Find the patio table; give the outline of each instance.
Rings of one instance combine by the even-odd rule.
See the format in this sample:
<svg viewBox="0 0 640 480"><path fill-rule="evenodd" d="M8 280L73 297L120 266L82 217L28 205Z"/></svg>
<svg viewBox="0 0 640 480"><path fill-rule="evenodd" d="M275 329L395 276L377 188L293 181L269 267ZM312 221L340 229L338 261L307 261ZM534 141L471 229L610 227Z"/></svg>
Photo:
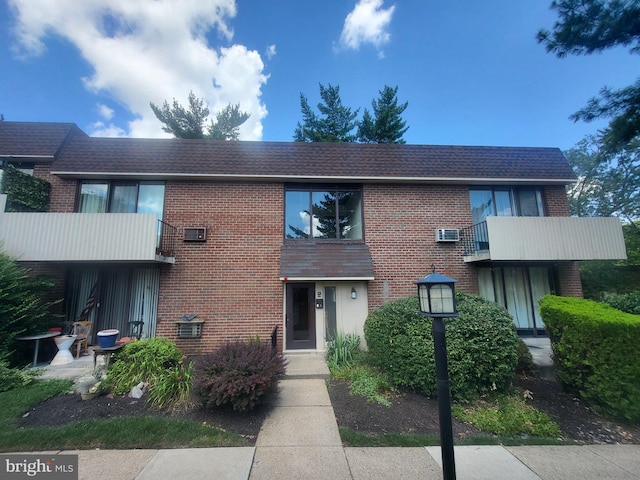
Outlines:
<svg viewBox="0 0 640 480"><path fill-rule="evenodd" d="M108 369L109 365L112 354L117 352L125 346L125 343L117 343L111 347L99 347L97 346L93 347L94 359L93 358L94 369L94 373L97 366L97 357L100 355L105 356L105 373Z"/></svg>
<svg viewBox="0 0 640 480"><path fill-rule="evenodd" d="M16 337L17 340L25 341L34 340L35 344L34 354L32 367L34 368L37 367L37 363L39 348L40 340L54 337L60 335L60 332L46 332L46 333L34 335L28 335L24 336Z"/></svg>

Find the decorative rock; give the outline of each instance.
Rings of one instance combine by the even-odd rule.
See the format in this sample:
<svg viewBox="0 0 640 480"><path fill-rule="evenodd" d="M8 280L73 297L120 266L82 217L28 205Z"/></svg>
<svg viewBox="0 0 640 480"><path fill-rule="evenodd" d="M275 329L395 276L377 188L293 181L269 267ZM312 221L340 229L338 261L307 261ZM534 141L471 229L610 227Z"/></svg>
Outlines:
<svg viewBox="0 0 640 480"><path fill-rule="evenodd" d="M139 399L140 398L146 393L148 384L144 382L140 382L140 383L132 388L130 393L129 396L133 398Z"/></svg>

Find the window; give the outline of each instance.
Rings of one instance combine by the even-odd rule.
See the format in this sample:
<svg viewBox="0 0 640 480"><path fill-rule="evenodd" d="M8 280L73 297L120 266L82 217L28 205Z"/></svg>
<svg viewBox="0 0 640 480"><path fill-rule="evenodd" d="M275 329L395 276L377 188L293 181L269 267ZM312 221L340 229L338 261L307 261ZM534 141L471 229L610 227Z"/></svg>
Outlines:
<svg viewBox="0 0 640 480"><path fill-rule="evenodd" d="M156 213L159 219L162 219L164 200L164 184L156 182L93 182L85 181L80 184L78 204L78 212L85 213Z"/></svg>
<svg viewBox="0 0 640 480"><path fill-rule="evenodd" d="M362 218L362 192L360 187L354 186L337 186L332 188L325 186L307 186L293 185L287 187L285 193L285 238L290 239L363 239Z"/></svg>
<svg viewBox="0 0 640 480"><path fill-rule="evenodd" d="M479 188L470 190L470 200L473 223L474 225L484 221L487 216L544 216L542 201L542 194L539 188L524 187L522 188L499 188Z"/></svg>

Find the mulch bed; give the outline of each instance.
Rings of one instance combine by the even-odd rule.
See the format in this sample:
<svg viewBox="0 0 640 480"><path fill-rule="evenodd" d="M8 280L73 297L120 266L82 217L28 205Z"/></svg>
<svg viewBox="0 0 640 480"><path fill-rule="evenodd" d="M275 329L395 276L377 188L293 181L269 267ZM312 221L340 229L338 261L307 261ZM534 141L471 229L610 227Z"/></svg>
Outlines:
<svg viewBox="0 0 640 480"><path fill-rule="evenodd" d="M153 410L147 406L144 399L134 399L127 396L120 396L104 395L88 400L82 400L81 395L76 393L57 395L37 405L19 419L18 424L23 427L55 427L87 419L98 418L106 418L148 416L162 416L208 423L245 437L250 444L254 445L260 428L270 409L266 404L249 412L236 412L229 408L224 408L213 410L206 410L197 406L181 412L171 412L160 410Z"/></svg>
<svg viewBox="0 0 640 480"><path fill-rule="evenodd" d="M336 381L329 381L329 394L339 425L347 427L359 432L371 434L398 433L439 434L439 428L437 400L427 398L414 392L402 392L390 399L392 406L388 407L367 401L364 397L349 395L347 383ZM640 444L640 426L630 426L610 421L593 412L582 401L563 391L558 381L531 377L515 377L514 386L524 395L525 389L531 397L530 403L538 409L547 413L559 426L565 439L573 440L580 443L629 444ZM452 422L454 440L481 434L475 427L459 422L454 418Z"/></svg>
<svg viewBox="0 0 640 480"><path fill-rule="evenodd" d="M67 394L54 397L36 406L19 419L19 425L25 427L58 426L90 418L113 418L121 416L168 415L178 418L207 422L243 436L253 445L262 424L271 409L267 404L251 412L235 412L229 409L206 410L196 407L185 412L173 413L148 409L143 398L139 400L126 397L101 396L91 400L83 401L79 394ZM399 392L390 399L392 406L388 407L367 401L364 397L351 395L345 382L330 380L327 386L338 424L362 433L372 434L393 433L439 434L437 401L413 392ZM514 384L522 393L528 389L532 398L530 402L537 408L549 414L559 425L565 438L582 443L610 443L640 444L640 426L631 426L609 421L598 415L573 396L563 391L558 381L531 377L517 377ZM453 434L456 439L482 434L477 429L453 419Z"/></svg>

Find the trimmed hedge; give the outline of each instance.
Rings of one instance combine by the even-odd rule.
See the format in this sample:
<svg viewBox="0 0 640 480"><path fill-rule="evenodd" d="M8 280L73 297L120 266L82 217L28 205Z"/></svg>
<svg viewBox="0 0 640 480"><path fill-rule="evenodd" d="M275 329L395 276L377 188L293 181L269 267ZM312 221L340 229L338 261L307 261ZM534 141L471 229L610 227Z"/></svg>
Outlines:
<svg viewBox="0 0 640 480"><path fill-rule="evenodd" d="M607 305L584 299L560 297L547 295L540 302L540 311L551 339L557 376L567 389L577 392L596 409L611 417L636 423L640 421L640 349L638 343L640 336L640 316L624 313Z"/></svg>
<svg viewBox="0 0 640 480"><path fill-rule="evenodd" d="M474 295L457 293L458 318L445 319L449 374L452 398L460 400L468 400L491 391L506 391L512 381L517 360L516 347L518 339L514 322L506 310L498 305ZM437 394L433 340L431 332L431 320L420 315L417 295L409 298L387 303L370 314L365 323L364 331L371 361L389 375L392 382L397 385L417 389L429 397Z"/></svg>

